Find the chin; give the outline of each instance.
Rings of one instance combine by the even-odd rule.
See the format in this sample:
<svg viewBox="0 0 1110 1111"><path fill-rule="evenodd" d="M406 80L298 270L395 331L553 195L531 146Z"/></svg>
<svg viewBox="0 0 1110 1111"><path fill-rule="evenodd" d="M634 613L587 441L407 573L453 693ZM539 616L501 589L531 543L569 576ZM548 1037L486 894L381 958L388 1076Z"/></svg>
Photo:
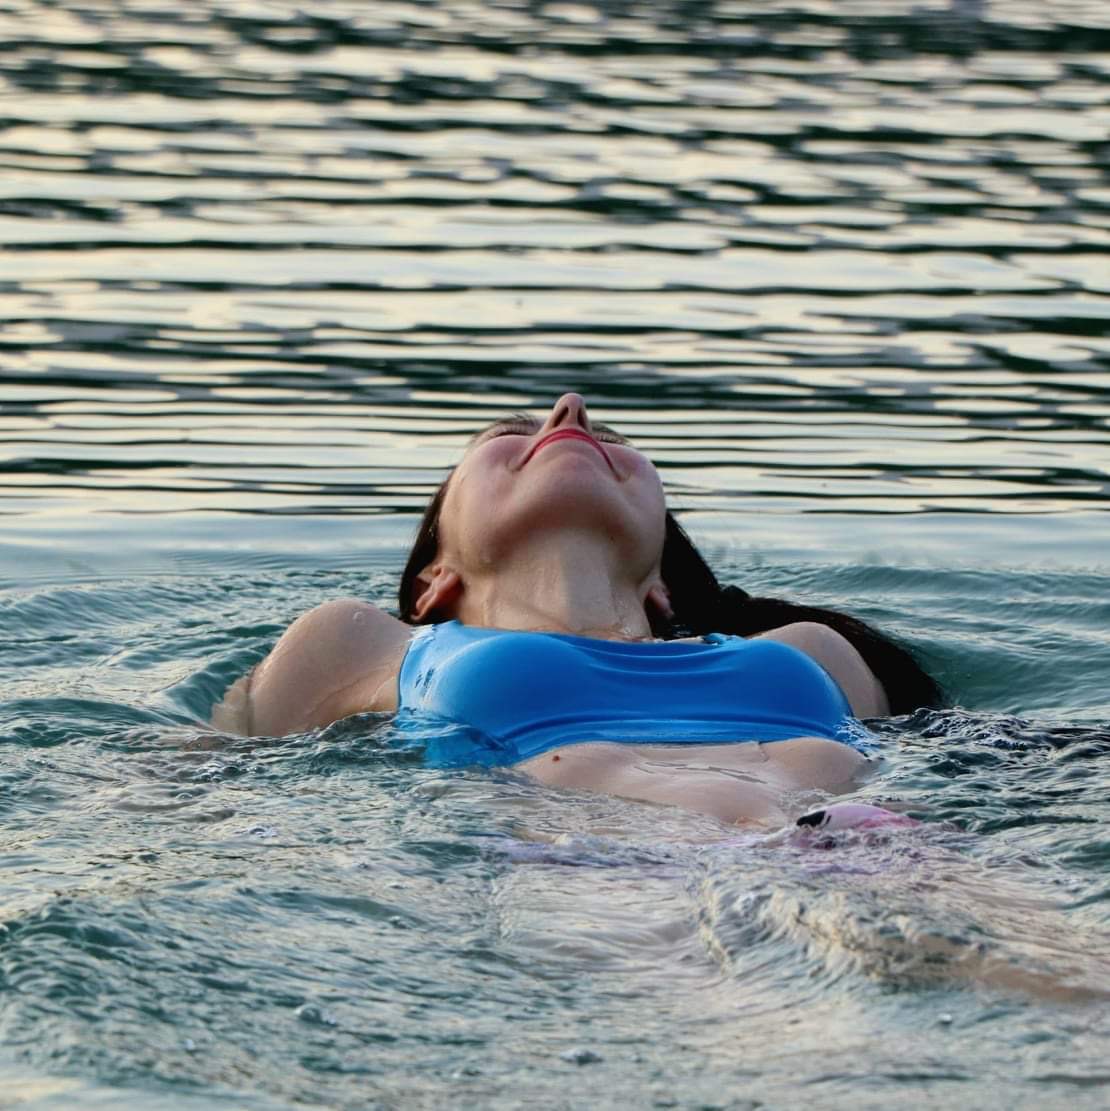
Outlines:
<svg viewBox="0 0 1110 1111"><path fill-rule="evenodd" d="M663 503L647 505L630 501L612 488L599 489L589 484L568 479L557 483L544 484L544 489L534 497L499 506L495 516L491 512L484 526L485 537L498 548L509 549L523 537L534 540L538 534L556 535L568 532L593 533L603 538L621 553L621 558L634 564L650 563L661 554L665 528Z"/></svg>

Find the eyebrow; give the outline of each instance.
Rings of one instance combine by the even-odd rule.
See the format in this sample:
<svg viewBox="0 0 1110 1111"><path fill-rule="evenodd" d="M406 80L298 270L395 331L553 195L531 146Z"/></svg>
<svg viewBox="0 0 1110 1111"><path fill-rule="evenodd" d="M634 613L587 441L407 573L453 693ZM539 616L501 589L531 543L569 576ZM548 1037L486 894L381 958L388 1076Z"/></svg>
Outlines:
<svg viewBox="0 0 1110 1111"><path fill-rule="evenodd" d="M524 412L515 412L501 417L492 422L473 435L468 442L468 447L474 444L486 434L500 427L507 425L522 424L537 428L543 423L540 419ZM627 444L632 443L629 439L610 426L600 422L591 421L591 426L596 430L612 436Z"/></svg>

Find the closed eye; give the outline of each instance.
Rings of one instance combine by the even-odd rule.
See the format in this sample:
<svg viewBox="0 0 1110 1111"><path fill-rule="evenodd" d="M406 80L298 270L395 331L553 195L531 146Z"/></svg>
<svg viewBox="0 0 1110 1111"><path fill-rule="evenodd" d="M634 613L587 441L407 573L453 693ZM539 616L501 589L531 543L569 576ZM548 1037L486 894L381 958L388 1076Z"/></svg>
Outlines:
<svg viewBox="0 0 1110 1111"><path fill-rule="evenodd" d="M598 441L623 445L629 445L629 440L612 430L603 426L592 425L592 435ZM530 435L535 433L537 426L522 426L524 427L500 429L492 433L494 437L506 434L517 434Z"/></svg>
<svg viewBox="0 0 1110 1111"><path fill-rule="evenodd" d="M510 422L496 426L488 431L486 438L491 439L506 435L530 435L534 433L539 425L523 422Z"/></svg>
<svg viewBox="0 0 1110 1111"><path fill-rule="evenodd" d="M477 435L472 442L485 441L507 435L534 435L542 425L540 421L522 415L505 419L496 423ZM629 445L630 441L607 425L594 423L591 427L594 436L598 441L622 445Z"/></svg>
<svg viewBox="0 0 1110 1111"><path fill-rule="evenodd" d="M592 430L594 435L598 440L622 445L629 445L630 441L625 437L618 433L613 429L606 425L598 424L592 424Z"/></svg>

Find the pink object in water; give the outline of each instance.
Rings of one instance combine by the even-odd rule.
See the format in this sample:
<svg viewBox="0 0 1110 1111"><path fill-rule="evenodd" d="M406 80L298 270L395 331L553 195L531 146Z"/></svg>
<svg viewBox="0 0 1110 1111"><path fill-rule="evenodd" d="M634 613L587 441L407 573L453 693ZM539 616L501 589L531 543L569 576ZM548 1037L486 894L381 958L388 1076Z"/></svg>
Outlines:
<svg viewBox="0 0 1110 1111"><path fill-rule="evenodd" d="M797 820L796 826L821 832L831 832L853 829L874 829L882 827L905 827L920 824L917 820L870 804L844 802L831 804L823 809L805 815Z"/></svg>

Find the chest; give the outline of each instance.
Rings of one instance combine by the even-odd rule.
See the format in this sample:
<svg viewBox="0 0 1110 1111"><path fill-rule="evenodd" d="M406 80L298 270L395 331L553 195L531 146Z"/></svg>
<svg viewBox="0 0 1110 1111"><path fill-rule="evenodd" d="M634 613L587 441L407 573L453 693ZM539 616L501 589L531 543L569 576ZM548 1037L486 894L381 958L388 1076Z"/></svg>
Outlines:
<svg viewBox="0 0 1110 1111"><path fill-rule="evenodd" d="M748 641L736 638L658 643L625 643L543 634L480 630L455 639L433 637L411 654L402 670L401 708L426 711L496 736L510 736L537 723L602 721L627 723L633 730L637 723L765 721L803 717L836 720L845 714L843 696L822 669L797 649L769 641Z"/></svg>

